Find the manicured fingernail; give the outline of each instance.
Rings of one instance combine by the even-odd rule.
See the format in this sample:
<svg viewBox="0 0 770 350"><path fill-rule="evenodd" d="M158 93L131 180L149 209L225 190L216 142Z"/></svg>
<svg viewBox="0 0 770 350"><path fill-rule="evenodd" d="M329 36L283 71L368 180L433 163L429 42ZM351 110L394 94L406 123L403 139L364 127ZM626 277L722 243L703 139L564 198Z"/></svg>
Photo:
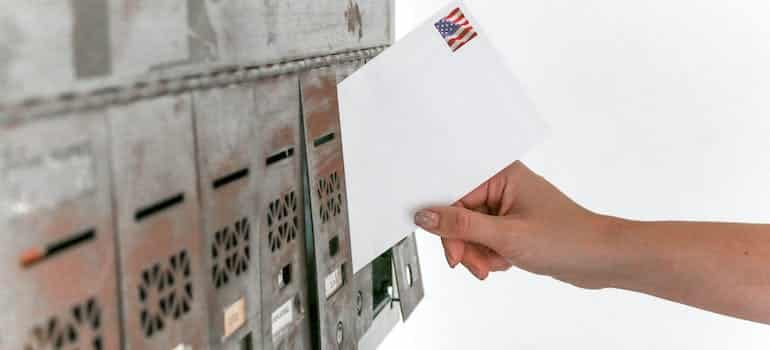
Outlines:
<svg viewBox="0 0 770 350"><path fill-rule="evenodd" d="M425 210L420 210L415 216L414 220L415 224L425 229L429 230L433 229L438 228L439 224L439 216L437 213Z"/></svg>

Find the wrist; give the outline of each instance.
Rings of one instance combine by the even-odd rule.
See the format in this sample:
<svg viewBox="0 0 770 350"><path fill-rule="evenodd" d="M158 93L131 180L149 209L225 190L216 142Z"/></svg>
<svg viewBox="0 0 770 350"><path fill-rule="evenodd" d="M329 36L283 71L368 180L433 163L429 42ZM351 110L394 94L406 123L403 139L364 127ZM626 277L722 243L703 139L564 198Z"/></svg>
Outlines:
<svg viewBox="0 0 770 350"><path fill-rule="evenodd" d="M616 217L601 215L597 215L597 229L602 237L603 245L603 252L604 260L607 264L603 272L605 274L604 283L606 288L628 289L632 289L635 282L644 271L643 247L638 244L639 240L635 233L634 227L640 223L638 222Z"/></svg>

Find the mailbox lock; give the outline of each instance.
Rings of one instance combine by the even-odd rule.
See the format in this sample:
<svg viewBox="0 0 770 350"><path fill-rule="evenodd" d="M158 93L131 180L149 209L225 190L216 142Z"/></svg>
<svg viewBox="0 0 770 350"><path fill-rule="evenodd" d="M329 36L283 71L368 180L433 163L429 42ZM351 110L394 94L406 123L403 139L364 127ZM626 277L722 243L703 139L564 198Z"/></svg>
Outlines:
<svg viewBox="0 0 770 350"><path fill-rule="evenodd" d="M339 321L337 325L336 336L336 338L337 344L341 346L344 338L344 330L343 325L341 321Z"/></svg>

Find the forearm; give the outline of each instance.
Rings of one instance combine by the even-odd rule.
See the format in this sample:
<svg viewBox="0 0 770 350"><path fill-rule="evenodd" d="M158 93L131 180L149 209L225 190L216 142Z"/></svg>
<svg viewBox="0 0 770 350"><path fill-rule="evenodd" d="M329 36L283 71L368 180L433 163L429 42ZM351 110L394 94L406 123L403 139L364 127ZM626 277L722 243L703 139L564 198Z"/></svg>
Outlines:
<svg viewBox="0 0 770 350"><path fill-rule="evenodd" d="M610 230L610 247L617 252L617 273L614 281L607 282L613 287L641 292L723 314L770 324L770 225L731 224L683 222L639 222L608 218Z"/></svg>

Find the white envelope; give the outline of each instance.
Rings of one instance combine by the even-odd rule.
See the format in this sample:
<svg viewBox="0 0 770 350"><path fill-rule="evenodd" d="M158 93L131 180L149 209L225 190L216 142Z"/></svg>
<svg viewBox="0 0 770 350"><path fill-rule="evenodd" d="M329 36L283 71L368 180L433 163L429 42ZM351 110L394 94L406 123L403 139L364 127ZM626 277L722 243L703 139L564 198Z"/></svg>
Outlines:
<svg viewBox="0 0 770 350"><path fill-rule="evenodd" d="M415 210L427 205L450 205L515 160L544 136L546 128L524 91L486 35L481 25L462 2L453 2L338 85L353 264L355 273L415 230L412 218ZM458 8L468 21L462 30L470 32L469 25L477 35L454 52L435 24ZM447 33L454 29L443 22L441 28Z"/></svg>

